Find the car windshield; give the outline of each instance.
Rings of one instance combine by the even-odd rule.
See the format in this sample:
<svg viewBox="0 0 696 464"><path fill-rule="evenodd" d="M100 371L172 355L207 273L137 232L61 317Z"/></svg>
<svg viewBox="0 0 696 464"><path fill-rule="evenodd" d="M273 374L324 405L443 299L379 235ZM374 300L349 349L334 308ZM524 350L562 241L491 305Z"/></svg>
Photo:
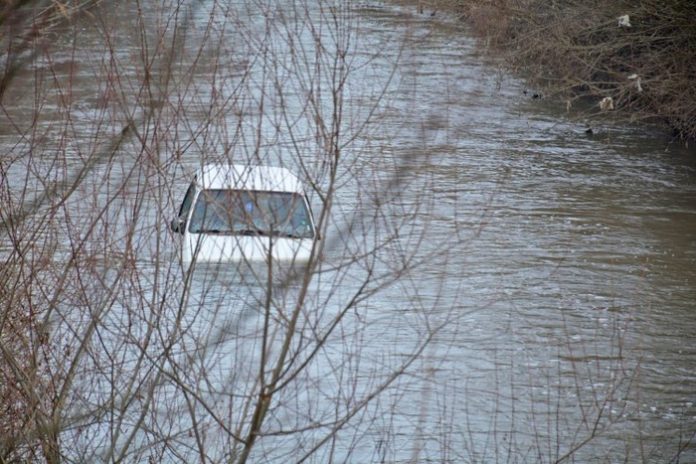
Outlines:
<svg viewBox="0 0 696 464"><path fill-rule="evenodd" d="M205 233L251 235L269 235L296 238L313 238L313 230L308 209L303 197L297 193L257 191L208 189L201 192L196 202L189 226L189 231L193 233Z"/></svg>

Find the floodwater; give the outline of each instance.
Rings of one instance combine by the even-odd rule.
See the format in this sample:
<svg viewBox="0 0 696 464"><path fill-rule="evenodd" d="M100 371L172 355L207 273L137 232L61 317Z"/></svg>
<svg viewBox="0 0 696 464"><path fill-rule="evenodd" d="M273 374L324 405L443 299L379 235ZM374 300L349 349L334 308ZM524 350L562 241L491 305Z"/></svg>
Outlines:
<svg viewBox="0 0 696 464"><path fill-rule="evenodd" d="M72 256L85 256L86 281L70 262L67 284L44 262L37 275L50 281L39 291L55 309L56 332L75 335L100 312L92 354L81 365L72 400L74 411L101 411L94 405L113 404L117 414L105 414L65 432L76 445L66 454L89 459L127 458L196 459L200 441L213 461L231 456L233 436L251 417L245 401L254 397L266 314L271 316L269 359L276 359L289 315L303 297L300 317L285 389L278 392L252 457L257 462L295 461L317 448L309 462L437 462L696 462L696 317L696 153L669 140L658 128L567 114L556 101L530 98L523 82L502 72L494 60L484 55L462 25L448 19L383 4L289 6L260 2L202 3L179 10L136 10L135 5L107 11L102 22L71 25L53 54L41 53L16 77L6 98L0 141L5 156L3 186L16 201L25 185L31 193L55 182L65 191L85 165L89 171L48 226L38 227L32 239L42 254L49 248L58 267ZM267 268L238 272L223 266L199 267L187 281L176 260L176 236L167 229L192 173L204 160L288 165L325 189L332 167L325 130L331 133L336 87L341 89L340 156L332 217L324 236L325 258L303 295L301 277L264 286ZM133 128L111 157L110 146L130 120ZM314 215L321 212L321 196L312 192ZM2 251L12 257L10 239Z"/></svg>

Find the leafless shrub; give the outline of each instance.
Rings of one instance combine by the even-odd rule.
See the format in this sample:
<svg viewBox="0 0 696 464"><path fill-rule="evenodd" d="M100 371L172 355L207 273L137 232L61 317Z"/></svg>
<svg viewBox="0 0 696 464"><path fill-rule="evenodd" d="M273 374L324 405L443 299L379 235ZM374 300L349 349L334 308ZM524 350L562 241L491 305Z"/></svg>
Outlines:
<svg viewBox="0 0 696 464"><path fill-rule="evenodd" d="M357 146L390 81L367 87L352 75L369 65L371 59L352 55L357 36L351 10L344 4L248 1L237 5L171 3L170 8L130 1L125 8L87 3L36 2L4 4L5 71L0 97L16 146L2 162L2 229L9 239L3 245L1 344L2 460L186 460L243 462L277 458L290 453L298 459L350 455L355 445L338 433L379 417L379 398L409 370L444 322L434 320L417 327L401 353L384 353L376 339L380 319L368 310L372 296L393 286L422 260L416 253L425 225L411 223L420 202L399 202L406 178L396 166ZM248 273L230 275L226 265L183 267L174 251L177 237L167 227L182 193L180 188L196 166L211 162L292 166L309 188L322 238L316 245L309 264L292 275L279 275L271 262L252 267ZM346 98L357 98L362 92L374 101L362 114L347 114ZM103 40L96 44L82 43L79 30L92 27ZM11 93L22 86L19 76L27 76L33 95ZM375 169L382 164L393 171Z"/></svg>
<svg viewBox="0 0 696 464"><path fill-rule="evenodd" d="M683 139L692 139L696 134L696 85L692 77L694 73L696 31L693 26L693 9L690 2L678 0L666 2L648 0L628 5L621 2L548 2L529 0L493 0L482 2L457 1L431 1L433 7L453 9L471 24L473 30L498 52L502 54L511 67L530 80L531 85L544 88L545 93L559 97L570 108L578 99L596 102L611 97L618 112L631 120L663 121ZM624 16L626 23L619 21Z"/></svg>

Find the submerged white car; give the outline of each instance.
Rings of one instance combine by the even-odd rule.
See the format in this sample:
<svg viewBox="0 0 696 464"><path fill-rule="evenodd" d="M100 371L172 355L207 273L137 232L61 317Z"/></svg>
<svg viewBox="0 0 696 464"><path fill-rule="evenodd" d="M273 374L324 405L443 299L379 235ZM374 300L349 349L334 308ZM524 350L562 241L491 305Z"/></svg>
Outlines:
<svg viewBox="0 0 696 464"><path fill-rule="evenodd" d="M300 181L290 170L280 167L231 165L206 165L197 171L186 193L176 218L171 223L171 230L182 234L182 260L186 263L260 262L267 261L270 255L276 261L300 263L308 261L317 235L311 211Z"/></svg>

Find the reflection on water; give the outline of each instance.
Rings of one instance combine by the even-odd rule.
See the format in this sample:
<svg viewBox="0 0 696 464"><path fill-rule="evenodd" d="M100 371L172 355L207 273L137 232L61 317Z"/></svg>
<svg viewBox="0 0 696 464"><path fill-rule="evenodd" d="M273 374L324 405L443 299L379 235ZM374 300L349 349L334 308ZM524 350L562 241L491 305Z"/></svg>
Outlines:
<svg viewBox="0 0 696 464"><path fill-rule="evenodd" d="M328 263L309 288L308 302L324 310L299 329L308 336L340 310L373 268L356 266L342 274L346 256L391 230L366 205L376 189L383 198L390 224L402 231L373 269L388 269L417 247L416 260L425 262L350 310L337 347L330 336L311 372L298 375L295 396L278 399L292 411L272 418L279 430L305 412L348 393L336 365L354 374L356 397L379 376L380 368L394 366L427 336L434 339L401 380L367 411L368 418L334 445L340 457L355 447L359 461L414 462L553 462L574 451L581 462L667 461L685 446L684 460L696 460L694 446L686 444L695 432L696 335L696 157L649 128L607 123L592 136L549 102L526 99L521 82L500 73L459 26L380 4L354 10L356 79L345 83L347 114L357 119L369 113L383 83L388 82L381 105L354 141L347 155L358 181L343 181L335 207L339 229L326 238ZM282 277L268 300L265 267L239 272L220 266L200 266L188 282L178 265L150 268L160 255L175 263L172 238L164 232L191 173L206 152L253 158L258 154L238 119L257 94L246 95L232 106L222 98L248 64L244 46L234 51L222 40L220 56L204 46L195 54L213 6L207 4L188 19L192 42L181 60L201 59L194 67L183 61L179 77L190 83L167 103L183 110L188 119L157 156L161 164L149 171L136 149L97 169L78 190L78 196L99 205L118 188L117 200L104 207L104 213L128 225L142 240L141 248L133 251L117 230L99 226L87 245L116 269L133 259L144 291L156 293L164 281L178 291L161 296L161 308L140 308L145 325L163 330L154 352L167 346L167 321L177 321L184 338L166 367L211 372L204 390L230 407L214 411L238 420L237 396L253 388L252 362L234 366L230 360L256 360L266 313L282 327L298 296L303 276ZM0 146L18 159L38 146L32 162L8 165L10 188L22 185L22 172L72 173L101 148L90 143L92 131L106 137L120 132L123 122L115 116L99 127L94 112L113 110L105 101L117 97L89 77L96 67L66 65L57 80L70 76L77 109L71 134L60 135L65 156L60 166L45 166L56 154L45 142L60 126L62 106L43 106L45 137L30 143L3 124ZM129 61L140 48L128 42L128 14L118 10L113 28L120 45L115 56L105 58L99 33L86 31L83 53L103 65L111 59ZM22 128L33 118L27 89L17 91L7 112ZM249 21L216 36L248 40L255 28L264 29L263 15L249 9ZM86 204L68 202L63 219L68 230L83 230L92 223L79 214ZM270 124L262 129L271 161L285 160L273 147L292 144ZM288 98L302 99L301 81L282 75ZM201 130L212 109L224 111L224 127ZM265 451L275 458L290 444L279 432ZM145 195L139 224L129 224L135 202ZM317 135L300 127L300 145L310 148ZM142 70L130 64L121 68L135 84ZM269 106L290 104L267 88ZM174 131L157 119L140 129ZM268 43L279 51L290 45L280 37ZM205 338L208 353L187 351ZM147 115L149 105L139 102L136 119ZM129 315L114 310L109 317L119 321ZM221 71L214 59L233 60ZM301 31L307 19L294 11ZM292 68L289 56L277 72ZM114 307L130 307L124 295ZM153 206L153 197L171 202ZM114 337L140 337L137 331ZM37 60L35 69L50 65Z"/></svg>

